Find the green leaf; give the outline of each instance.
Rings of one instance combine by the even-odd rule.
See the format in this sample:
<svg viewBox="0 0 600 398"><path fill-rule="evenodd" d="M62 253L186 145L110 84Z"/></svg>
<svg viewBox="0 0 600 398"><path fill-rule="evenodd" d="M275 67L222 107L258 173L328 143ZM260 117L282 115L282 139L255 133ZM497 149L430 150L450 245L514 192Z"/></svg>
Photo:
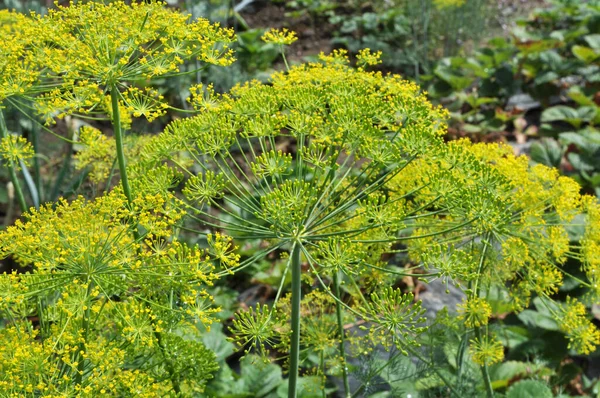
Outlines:
<svg viewBox="0 0 600 398"><path fill-rule="evenodd" d="M584 39L590 47L596 50L600 50L600 34L592 34L584 36Z"/></svg>
<svg viewBox="0 0 600 398"><path fill-rule="evenodd" d="M438 77L446 82L451 85L454 90L461 91L469 87L473 83L473 78L460 75L458 72L449 65L450 61L448 60L444 60L438 64L433 72L438 76Z"/></svg>
<svg viewBox="0 0 600 398"><path fill-rule="evenodd" d="M580 107L577 111L578 114L580 119L587 122L590 122L596 118L598 108L595 104L591 106L584 106Z"/></svg>
<svg viewBox="0 0 600 398"><path fill-rule="evenodd" d="M296 398L312 398L319 397L323 396L321 392L321 387L322 379L317 376L312 376L308 377L299 377L296 392ZM277 397L284 398L288 397L288 384L287 382L280 385L277 390ZM334 392L331 390L326 388L325 395L326 396L330 395L327 393Z"/></svg>
<svg viewBox="0 0 600 398"><path fill-rule="evenodd" d="M572 125L577 128L579 128L581 124L581 119L579 114L576 109L566 106L562 105L558 105L544 110L541 116L541 122L552 122L563 121L568 123Z"/></svg>
<svg viewBox="0 0 600 398"><path fill-rule="evenodd" d="M572 50L573 54L579 59L587 64L590 64L600 56L594 49L585 46L573 45Z"/></svg>
<svg viewBox="0 0 600 398"><path fill-rule="evenodd" d="M567 156L567 160L570 162L574 169L578 171L592 171L595 169L594 165L589 163L587 159L579 153L571 152Z"/></svg>
<svg viewBox="0 0 600 398"><path fill-rule="evenodd" d="M529 372L530 368L530 364L524 362L514 361L509 361L490 367L490 377L492 381L509 380L521 375L525 375Z"/></svg>
<svg viewBox="0 0 600 398"><path fill-rule="evenodd" d="M476 125L466 123L462 126L462 130L468 133L470 133L475 134L480 133L483 131L481 127Z"/></svg>
<svg viewBox="0 0 600 398"><path fill-rule="evenodd" d="M510 387L507 391L506 398L553 398L552 390L544 383L540 381L532 380L522 380Z"/></svg>
<svg viewBox="0 0 600 398"><path fill-rule="evenodd" d="M563 151L559 144L553 139L547 138L533 144L532 145L530 153L531 159L536 162L552 167L559 168L562 158Z"/></svg>
<svg viewBox="0 0 600 398"><path fill-rule="evenodd" d="M223 326L221 323L215 323L211 328L209 332L204 332L202 339L205 346L214 352L219 363L223 364L226 358L231 355L234 351L234 345L227 340L227 336L222 332Z"/></svg>
<svg viewBox="0 0 600 398"><path fill-rule="evenodd" d="M521 344L523 344L529 341L531 337L530 333L527 328L520 326L505 326L502 332L498 334L498 337L504 346L509 347L515 347Z"/></svg>
<svg viewBox="0 0 600 398"><path fill-rule="evenodd" d="M554 319L550 316L534 310L527 309L518 314L517 317L525 324L530 327L535 327L547 330L559 330L558 325Z"/></svg>
<svg viewBox="0 0 600 398"><path fill-rule="evenodd" d="M565 132L559 134L559 140L563 145L567 146L573 144L579 148L583 148L587 145L587 141L585 137L579 133L573 132Z"/></svg>
<svg viewBox="0 0 600 398"><path fill-rule="evenodd" d="M579 86L574 86L569 89L569 90L567 94L569 98L570 98L574 101L579 105L584 106L594 106L595 104L593 100L585 94Z"/></svg>
<svg viewBox="0 0 600 398"><path fill-rule="evenodd" d="M247 392L253 393L252 397L265 397L274 392L283 384L282 372L279 366L272 364L264 364L261 358L253 355L249 355L242 361L241 366L242 368L240 381L243 381Z"/></svg>

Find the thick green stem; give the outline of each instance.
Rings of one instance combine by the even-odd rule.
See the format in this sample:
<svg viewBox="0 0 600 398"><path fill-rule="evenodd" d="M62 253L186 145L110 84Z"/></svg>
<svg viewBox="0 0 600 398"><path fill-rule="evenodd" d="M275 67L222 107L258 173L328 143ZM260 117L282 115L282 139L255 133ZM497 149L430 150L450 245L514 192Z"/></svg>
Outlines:
<svg viewBox="0 0 600 398"><path fill-rule="evenodd" d="M126 167L126 161L123 144L123 133L121 124L119 104L119 92L115 84L110 87L112 107L112 122L116 143L117 161L119 169L123 191L130 205L133 203L133 197L128 178ZM136 240L139 240L139 236L137 223L132 224L133 235Z"/></svg>
<svg viewBox="0 0 600 398"><path fill-rule="evenodd" d="M10 176L11 181L13 185L17 198L20 208L23 213L29 210L28 208L22 188L18 179L16 171L16 167L12 160L8 164L8 168ZM2 110L0 113L0 134L2 139L8 138L8 133L4 118Z"/></svg>
<svg viewBox="0 0 600 398"><path fill-rule="evenodd" d="M133 199L126 168L126 161L123 144L123 133L121 124L119 104L119 92L116 86L114 85L110 87L112 107L112 122L116 143L117 161L120 173L122 187L125 195L129 203L132 203Z"/></svg>
<svg viewBox="0 0 600 398"><path fill-rule="evenodd" d="M300 243L296 242L293 248L291 257L292 277L291 317L291 326L292 334L290 346L290 362L288 386L288 398L296 398L297 394L297 386L299 366L300 342L300 313L301 291L301 266L300 255L301 251Z"/></svg>
<svg viewBox="0 0 600 398"><path fill-rule="evenodd" d="M342 374L344 387L345 397L350 398L351 394L349 385L347 364L345 354L345 333L343 323L343 314L341 304L339 300L341 300L340 293L340 285L339 281L338 272L334 272L333 277L333 282L334 286L335 294L338 299L336 302L336 309L338 332L340 336L339 350L339 354L342 362Z"/></svg>

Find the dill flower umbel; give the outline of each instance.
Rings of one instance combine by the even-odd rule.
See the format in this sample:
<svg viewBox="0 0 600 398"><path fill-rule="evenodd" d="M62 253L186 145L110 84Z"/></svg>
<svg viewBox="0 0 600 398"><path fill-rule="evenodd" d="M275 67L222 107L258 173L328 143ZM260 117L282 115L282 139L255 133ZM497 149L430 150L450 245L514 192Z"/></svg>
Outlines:
<svg viewBox="0 0 600 398"><path fill-rule="evenodd" d="M493 337L487 336L480 338L475 338L470 341L471 345L469 351L474 362L480 365L491 365L495 363L501 362L504 357L504 349L500 341L499 341Z"/></svg>
<svg viewBox="0 0 600 398"><path fill-rule="evenodd" d="M586 354L593 352L600 343L600 330L596 327L588 320L585 306L580 302L568 296L566 304L562 311L560 318L559 325L560 329L566 333L569 340L569 347L579 353Z"/></svg>
<svg viewBox="0 0 600 398"><path fill-rule="evenodd" d="M109 113L103 104L104 92L120 90L119 100L133 117L145 116L150 121L163 114L168 105L153 88L140 88L133 86L142 79L153 79L177 73L186 60L194 59L205 63L226 66L233 62L232 50L228 47L234 38L233 31L209 23L205 18L189 22L189 16L167 8L164 3L157 1L126 4L121 1L105 3L89 2L72 4L49 11L48 16L38 18L38 23L49 33L44 52L44 63L62 82L61 87L44 96L39 109L51 119L53 110L59 117L72 113Z"/></svg>
<svg viewBox="0 0 600 398"><path fill-rule="evenodd" d="M41 91L39 83L42 72L42 63L40 57L40 48L47 34L31 17L12 11L0 10L0 57L0 109L4 101L13 97L30 96Z"/></svg>
<svg viewBox="0 0 600 398"><path fill-rule="evenodd" d="M236 267L239 257L232 253L227 236L219 235L208 250L186 245L172 238L174 228L183 216L177 205L177 199L165 191L153 194L143 190L130 202L118 189L93 201L78 198L71 202L62 200L25 214L25 222L19 221L0 233L0 257L12 256L20 265L32 267L30 273L0 274L0 318L11 319L11 325L0 329L0 391L23 395L36 391L48 395L72 394L74 388L84 396L108 396L112 394L158 397L176 393L187 395L202 391L204 384L218 367L214 354L204 346L195 323L211 324L217 309L206 289L218 278L217 269L224 262L228 268ZM131 228L138 228L144 232L134 239ZM39 321L39 329L30 324L32 315ZM180 336L185 331L186 340Z"/></svg>
<svg viewBox="0 0 600 398"><path fill-rule="evenodd" d="M492 312L491 307L486 300L478 297L472 297L465 300L458 307L460 318L463 319L466 327L478 327L487 325Z"/></svg>
<svg viewBox="0 0 600 398"><path fill-rule="evenodd" d="M5 165L14 165L18 170L20 167L20 160L26 165L29 165L29 161L35 154L32 145L23 137L10 134L0 140L0 157L3 158Z"/></svg>
<svg viewBox="0 0 600 398"><path fill-rule="evenodd" d="M290 45L298 40L296 33L287 29L287 28L280 29L282 30L276 29L271 29L264 33L261 39L267 43L270 43L280 45Z"/></svg>

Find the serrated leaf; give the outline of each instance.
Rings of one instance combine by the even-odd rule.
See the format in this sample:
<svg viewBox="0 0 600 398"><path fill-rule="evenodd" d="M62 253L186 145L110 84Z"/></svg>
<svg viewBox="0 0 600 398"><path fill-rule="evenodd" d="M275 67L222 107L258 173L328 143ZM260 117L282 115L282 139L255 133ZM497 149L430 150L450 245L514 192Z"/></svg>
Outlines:
<svg viewBox="0 0 600 398"><path fill-rule="evenodd" d="M586 138L582 135L578 133L574 132L559 133L559 141L564 145L569 145L573 144L580 148L585 147L588 142Z"/></svg>
<svg viewBox="0 0 600 398"><path fill-rule="evenodd" d="M553 394L550 388L544 383L540 381L534 380L522 380L510 387L507 392L506 398L553 398Z"/></svg>
<svg viewBox="0 0 600 398"><path fill-rule="evenodd" d="M227 336L222 332L223 325L220 323L215 323L211 328L209 332L204 332L202 339L206 347L210 349L216 354L217 360L220 364L224 363L225 359L229 356L234 353L234 345L227 340Z"/></svg>
<svg viewBox="0 0 600 398"><path fill-rule="evenodd" d="M543 164L552 167L558 168L561 162L563 151L559 144L553 139L545 138L547 139L543 139L539 142L532 144L530 152L531 159L535 162Z"/></svg>
<svg viewBox="0 0 600 398"><path fill-rule="evenodd" d="M283 384L282 372L279 366L272 364L264 364L261 358L253 356L247 356L242 362L242 376L240 380L243 380L248 392L253 393L255 397L265 397L277 390L279 386Z"/></svg>
<svg viewBox="0 0 600 398"><path fill-rule="evenodd" d="M592 171L595 169L594 165L589 163L586 158L585 158L578 153L572 152L567 155L567 159L574 169L581 171Z"/></svg>
<svg viewBox="0 0 600 398"><path fill-rule="evenodd" d="M562 105L558 105L544 110L541 116L541 122L544 123L562 121L566 122L572 125L578 129L581 124L581 118L579 114L576 109L566 106Z"/></svg>

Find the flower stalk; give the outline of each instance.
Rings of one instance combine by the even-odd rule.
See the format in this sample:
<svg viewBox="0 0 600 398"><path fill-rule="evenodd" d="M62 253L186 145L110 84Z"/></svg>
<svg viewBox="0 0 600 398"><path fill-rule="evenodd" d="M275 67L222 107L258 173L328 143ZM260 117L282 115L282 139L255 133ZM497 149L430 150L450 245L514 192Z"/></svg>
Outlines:
<svg viewBox="0 0 600 398"><path fill-rule="evenodd" d="M291 256L292 278L292 285L291 289L292 293L291 306L291 322L292 336L290 346L290 364L288 386L288 398L296 398L299 364L300 342L300 314L301 292L301 265L300 254L301 246L298 241L294 245Z"/></svg>
<svg viewBox="0 0 600 398"><path fill-rule="evenodd" d="M13 185L20 208L22 213L27 212L28 208L23 191L17 175L16 168L14 163L11 159L7 165L9 172L11 181ZM2 139L6 139L8 136L8 132L5 121L4 116L2 111L0 109L0 135Z"/></svg>

